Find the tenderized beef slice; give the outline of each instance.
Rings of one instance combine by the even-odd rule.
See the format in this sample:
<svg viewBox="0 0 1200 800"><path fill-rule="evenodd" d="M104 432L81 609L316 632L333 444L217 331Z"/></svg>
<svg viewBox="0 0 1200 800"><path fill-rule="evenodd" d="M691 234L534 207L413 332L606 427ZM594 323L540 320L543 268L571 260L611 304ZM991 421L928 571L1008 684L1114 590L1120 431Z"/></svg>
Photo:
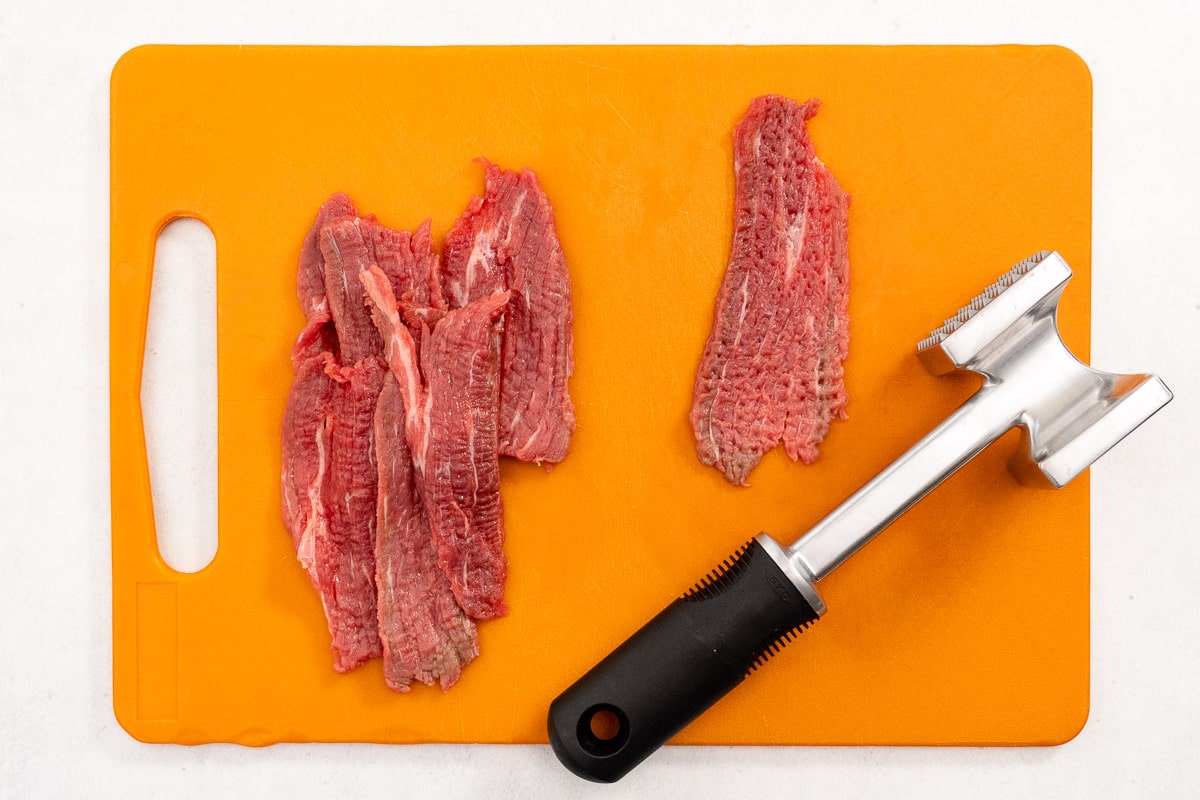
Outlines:
<svg viewBox="0 0 1200 800"><path fill-rule="evenodd" d="M360 275L372 308L372 317L384 341L387 360L406 407L406 436L417 472L420 494L428 515L441 569L450 581L456 598L467 615L480 620L502 616L507 610L502 598L506 566L503 554L503 513L499 490L497 415L499 396L499 335L496 323L511 293L496 293L444 313L432 328L422 331L420 348L401 318L395 295L382 271L374 267Z"/></svg>
<svg viewBox="0 0 1200 800"><path fill-rule="evenodd" d="M376 402L387 370L378 356L369 356L354 366L345 382L337 385L327 419L330 452L326 477L321 486L321 496L328 518L328 537L316 541L315 556L322 597L329 617L334 649L337 655L335 669L344 672L381 653L377 613L374 560L376 515L377 473L373 449L373 428Z"/></svg>
<svg viewBox="0 0 1200 800"><path fill-rule="evenodd" d="M396 377L406 411L406 437L419 479L423 479L428 436L428 418L425 413L429 397L421 371L418 346L413 334L401 319L401 309L389 280L379 267L374 265L359 275L368 301L371 317L383 342L383 355L391 373Z"/></svg>
<svg viewBox="0 0 1200 800"><path fill-rule="evenodd" d="M373 216L365 217L338 217L330 219L320 231L321 252L325 263L325 288L340 347L346 351L341 354L341 364L352 364L367 355L380 353L380 341L369 316L358 274L374 264L382 270L398 293L423 306L430 305L431 286L436 285L439 262L433 247L429 219L422 223L415 232L395 230L382 225ZM440 301L440 291L434 295Z"/></svg>
<svg viewBox="0 0 1200 800"><path fill-rule="evenodd" d="M479 654L475 625L460 609L448 580L437 564L437 551L419 494L415 471L405 435L406 420L403 397L394 375L389 372L378 400L375 418L376 461L379 473L375 559L379 625L386 682L391 689L405 692L413 679L447 689L458 680L462 669Z"/></svg>
<svg viewBox="0 0 1200 800"><path fill-rule="evenodd" d="M302 310L306 316L325 308L325 264L321 251L320 232L332 220L348 217L354 217L356 213L353 203L345 194L335 193L319 210L315 220L303 241L299 262L297 282L298 299Z"/></svg>
<svg viewBox="0 0 1200 800"><path fill-rule="evenodd" d="M328 427L326 423L336 382L325 371L333 355L324 352L298 361L282 424L282 484L283 518L304 567L317 586L311 555L313 543L319 531L328 525L320 491L328 466Z"/></svg>
<svg viewBox="0 0 1200 800"><path fill-rule="evenodd" d="M325 279L326 297L335 328L340 349L339 360L343 366L353 365L365 357L379 353L382 346L364 304L364 296L357 274L375 262L375 255L370 236L371 221L357 218L341 218L326 224L320 232L320 245L325 264Z"/></svg>
<svg viewBox="0 0 1200 800"><path fill-rule="evenodd" d="M713 325L696 377L691 417L701 461L718 467L734 484L743 484L764 453L783 441L790 457L812 463L833 416L846 416L842 363L848 347L848 289L847 222L849 198L816 155L804 123L816 113L816 99L802 105L781 96L765 96L754 100L735 132L736 203L733 246L716 305Z"/></svg>
<svg viewBox="0 0 1200 800"><path fill-rule="evenodd" d="M818 446L827 433L832 418L845 418L846 398L843 363L848 354L848 263L846 227L849 199L826 168L815 169L809 224L815 235L810 238L811 246L806 247L804 260L813 273L820 276L804 300L813 321L812 347L804 352L804 371L816 377L804 383L804 393L789 392L787 421L783 433L783 443L790 457L808 464L818 458Z"/></svg>
<svg viewBox="0 0 1200 800"><path fill-rule="evenodd" d="M504 525L499 479L497 412L499 405L499 335L495 324L510 298L506 291L473 301L461 309L451 310L422 338L420 365L428 386L428 401L422 493L438 552L438 563L449 579L462 610L475 619L492 619L508 613L503 594L507 563L503 555Z"/></svg>
<svg viewBox="0 0 1200 800"><path fill-rule="evenodd" d="M376 407L375 424L376 462L379 474L376 537L376 579L380 637L383 647L385 679L391 689L405 692L413 679L447 689L458 680L462 668L479 654L475 626L458 605L449 581L438 565L437 551L419 491L417 473L406 439L408 422L403 395L394 373L389 371ZM391 363L395 361L394 326L409 334L399 321L393 286L408 299L403 303L426 321L445 313L427 306L437 263L427 222L411 235L380 227L392 244L385 248L376 243L377 253L391 252L359 277L365 293L384 305L385 311L377 325ZM419 370L413 344L410 361L413 370ZM419 374L412 384L421 389ZM381 313L372 306L373 318Z"/></svg>
<svg viewBox="0 0 1200 800"><path fill-rule="evenodd" d="M353 368L339 367L331 352L323 352L299 362L285 411L282 429L283 454L282 461L283 516L300 560L318 594L326 615L337 671L346 672L381 652L376 624L373 576L375 473L369 435L364 437L363 422L370 428L374 405L385 371L377 359L368 359Z"/></svg>
<svg viewBox="0 0 1200 800"><path fill-rule="evenodd" d="M337 669L343 672L380 653L374 571L376 472L373 453L373 423L376 399L386 372L380 358L381 344L370 320L356 271L378 259L389 266L400 281L399 266L409 264L424 272L419 283L427 294L434 265L427 254L424 260L412 258L411 234L387 230L371 217L359 218L350 199L337 193L321 209L302 246L297 289L307 320L292 350L295 373L284 423L283 495L285 520L301 561L316 588L328 620Z"/></svg>
<svg viewBox="0 0 1200 800"><path fill-rule="evenodd" d="M446 237L441 279L443 297L450 308L461 308L470 302L508 288L513 293L503 320L499 441L501 454L513 456L525 461L557 463L566 456L575 423L574 408L568 392L568 380L574 368L570 282L562 249L556 234L552 209L532 170L506 171L487 161L485 196L474 198Z"/></svg>
<svg viewBox="0 0 1200 800"><path fill-rule="evenodd" d="M446 235L443 246L443 262L440 276L443 295L446 305L451 308L461 308L473 300L508 288L504 265L498 257L497 250L513 232L514 210L518 213L527 193L519 173L503 170L486 161L487 174L484 197L472 197L467 208Z"/></svg>
<svg viewBox="0 0 1200 800"><path fill-rule="evenodd" d="M374 262L385 274L398 296L406 296L410 302L422 306L430 306L431 300L441 307L441 292L437 285L439 260L433 246L431 230L431 220L426 219L414 231L394 230L375 222L369 232L374 255Z"/></svg>

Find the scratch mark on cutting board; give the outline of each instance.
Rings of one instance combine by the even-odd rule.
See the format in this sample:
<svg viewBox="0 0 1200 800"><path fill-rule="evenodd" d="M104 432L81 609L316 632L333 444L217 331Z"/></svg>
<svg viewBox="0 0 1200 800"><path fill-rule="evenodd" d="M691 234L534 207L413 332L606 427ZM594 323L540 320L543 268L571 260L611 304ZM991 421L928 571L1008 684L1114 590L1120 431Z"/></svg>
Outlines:
<svg viewBox="0 0 1200 800"><path fill-rule="evenodd" d="M515 110L510 108L510 112L515 119L519 122L535 137L541 138L541 133L532 126L519 115Z"/></svg>
<svg viewBox="0 0 1200 800"><path fill-rule="evenodd" d="M604 94L604 100L616 115L635 136L638 135L636 131L626 118L616 107L608 96Z"/></svg>
<svg viewBox="0 0 1200 800"><path fill-rule="evenodd" d="M521 54L529 80L530 89L533 95L534 101L540 113L542 110L540 96L536 88L534 77L527 55L526 50L522 47Z"/></svg>
<svg viewBox="0 0 1200 800"><path fill-rule="evenodd" d="M352 113L364 130L374 135L376 133L367 122L361 111L358 108L351 97L348 96L344 98L344 106Z"/></svg>
<svg viewBox="0 0 1200 800"><path fill-rule="evenodd" d="M579 59L576 59L577 63L580 65L611 72L622 74L628 74L628 71L620 68L593 63Z"/></svg>
<svg viewBox="0 0 1200 800"><path fill-rule="evenodd" d="M579 151L591 161L599 170L602 166L598 159L589 151L583 147L578 147Z"/></svg>

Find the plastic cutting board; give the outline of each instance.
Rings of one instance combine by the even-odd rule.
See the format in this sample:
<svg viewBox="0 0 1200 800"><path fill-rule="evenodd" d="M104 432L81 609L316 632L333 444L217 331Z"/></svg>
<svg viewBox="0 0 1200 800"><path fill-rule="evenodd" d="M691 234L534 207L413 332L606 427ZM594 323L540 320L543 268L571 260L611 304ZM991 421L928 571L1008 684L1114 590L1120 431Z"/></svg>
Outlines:
<svg viewBox="0 0 1200 800"><path fill-rule="evenodd" d="M974 390L971 380L930 377L917 363L914 344L1012 264L1040 248L1058 249L1077 272L1061 306L1064 339L1084 359L1089 346L1091 91L1089 71L1073 53L1056 47L517 47L375 48L150 46L128 52L113 69L111 105L111 380L114 702L119 723L141 741L194 743L215 741L544 742L546 707L556 694L732 550L763 529L788 542L944 417ZM478 155L510 168L533 167L554 206L575 292L578 430L568 460L552 472L513 462L503 464L511 615L480 626L482 655L448 694L421 685L405 696L386 690L378 661L346 676L334 673L322 611L281 524L279 424L291 376L288 348L303 322L293 291L300 242L320 202L339 189L392 227L411 228L431 216L438 240L484 181ZM1005 470L1012 434L963 470L822 584L829 615L677 738L677 743L1049 744L1072 738L1088 714L1089 487L1086 476L1058 493L1022 488ZM730 245L733 194L731 131L752 98L766 92L824 101L810 128L819 154L851 195L851 355L847 365L850 420L834 424L814 467L792 463L776 449L739 489L697 461L688 420L692 384ZM195 575L174 573L158 556L138 394L156 237L178 215L199 217L213 229L217 244L219 547L213 563Z"/></svg>

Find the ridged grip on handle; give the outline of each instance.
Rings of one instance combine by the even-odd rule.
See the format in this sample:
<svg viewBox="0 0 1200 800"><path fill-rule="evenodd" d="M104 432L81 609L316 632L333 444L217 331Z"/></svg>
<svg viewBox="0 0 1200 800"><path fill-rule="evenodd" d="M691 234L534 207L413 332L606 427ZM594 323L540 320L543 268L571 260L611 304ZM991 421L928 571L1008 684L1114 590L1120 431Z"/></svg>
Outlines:
<svg viewBox="0 0 1200 800"><path fill-rule="evenodd" d="M615 782L732 689L801 630L817 619L818 613L759 543L752 540L697 586L670 605L558 697L550 706L548 725L550 743L558 759L576 775L598 782Z"/></svg>

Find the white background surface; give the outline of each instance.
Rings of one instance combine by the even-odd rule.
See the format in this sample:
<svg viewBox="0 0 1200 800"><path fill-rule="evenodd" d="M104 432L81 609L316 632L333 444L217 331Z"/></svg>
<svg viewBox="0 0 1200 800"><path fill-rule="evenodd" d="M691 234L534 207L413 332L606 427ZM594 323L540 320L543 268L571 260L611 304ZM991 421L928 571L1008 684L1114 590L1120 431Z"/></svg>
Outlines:
<svg viewBox="0 0 1200 800"><path fill-rule="evenodd" d="M1197 480L1197 344L1200 332L1200 90L1196 14L1187 2L988 2L831 3L611 2L583 10L499 3L285 2L226 0L181 5L133 0L121 4L0 2L0 338L5 356L0 401L4 424L0 450L0 797L531 797L809 796L814 797L1192 797L1200 780L1200 609ZM1079 738L1050 749L803 748L669 748L614 787L591 786L564 772L546 747L359 746L185 747L139 745L116 724L111 708L107 391L108 81L111 65L126 49L143 42L200 43L1058 43L1075 49L1091 67L1094 81L1094 364L1113 371L1157 371L1176 392L1176 401L1093 469L1093 634L1091 719Z"/></svg>

